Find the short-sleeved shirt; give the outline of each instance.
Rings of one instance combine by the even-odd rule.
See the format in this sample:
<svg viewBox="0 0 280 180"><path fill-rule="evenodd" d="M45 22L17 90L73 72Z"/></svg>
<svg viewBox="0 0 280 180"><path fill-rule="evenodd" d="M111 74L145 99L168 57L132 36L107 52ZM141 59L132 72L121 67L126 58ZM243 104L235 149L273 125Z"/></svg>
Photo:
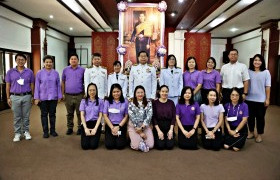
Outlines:
<svg viewBox="0 0 280 180"><path fill-rule="evenodd" d="M216 126L219 120L219 116L221 112L222 113L225 112L224 107L220 104L216 106L211 106L203 104L200 107L201 113L203 113L203 115L204 119L203 119L207 128L212 128Z"/></svg>
<svg viewBox="0 0 280 180"><path fill-rule="evenodd" d="M178 115L180 120L183 126L184 125L194 125L196 118L197 115L200 115L200 108L198 103L196 101L195 103L191 105L181 104L177 104L176 107L176 115Z"/></svg>
<svg viewBox="0 0 280 180"><path fill-rule="evenodd" d="M62 81L66 82L65 83L65 93L74 94L76 94L84 92L84 75L85 69L79 66L78 65L75 69L71 67L73 66L69 66L65 68L64 69L62 75Z"/></svg>
<svg viewBox="0 0 280 180"><path fill-rule="evenodd" d="M266 98L266 87L270 87L271 85L271 76L269 71L268 70L260 71L262 72L257 72L250 70L249 69L249 74L250 78L248 95L246 98L246 100L250 101L259 102L264 102Z"/></svg>
<svg viewBox="0 0 280 180"><path fill-rule="evenodd" d="M96 100L92 101L89 98L87 102L87 104L85 99L81 99L83 100L81 101L79 110L82 111L84 111L85 116L85 120L88 121L96 121L98 119L100 111L102 114L103 108L103 99L102 101L99 97L98 101L99 103L96 107Z"/></svg>
<svg viewBox="0 0 280 180"><path fill-rule="evenodd" d="M203 89L216 89L216 84L220 84L221 82L221 77L218 71L216 70L212 70L212 71L208 73L206 70L202 70L201 73L203 80Z"/></svg>
<svg viewBox="0 0 280 180"><path fill-rule="evenodd" d="M194 89L199 85L197 84L201 84L203 83L203 79L200 71L196 70L192 72L186 71L183 73L183 84L185 88L185 86L189 86L193 89Z"/></svg>
<svg viewBox="0 0 280 180"><path fill-rule="evenodd" d="M35 78L33 72L33 71L28 68L24 68L22 72L20 72L16 69L18 68L13 68L9 70L6 75L5 80L8 83L10 83L10 91L11 93L15 93L19 94L22 93L31 92L31 89L30 84L35 82ZM21 86L18 82L19 79L24 79L24 84L22 85Z"/></svg>
<svg viewBox="0 0 280 180"><path fill-rule="evenodd" d="M237 62L233 64L229 63L228 63L222 66L220 74L221 74L222 82L222 87L224 88L228 88L230 89L234 87L241 88L245 87L244 86L243 81L246 81L250 79L246 65L242 63Z"/></svg>
<svg viewBox="0 0 280 180"><path fill-rule="evenodd" d="M128 114L128 103L126 99L125 102L121 103L122 102L117 102L113 100L113 102L111 105L107 99L104 103L103 114L106 114L113 125L114 124L119 124L122 120L124 117L124 116Z"/></svg>
<svg viewBox="0 0 280 180"><path fill-rule="evenodd" d="M225 110L225 116L228 117L236 117L237 115L237 120L233 121L229 121L229 124L233 126L238 126L242 120L244 118L242 117L247 117L249 116L248 105L246 103L242 102L241 104L236 104L238 105L234 106L230 103L225 104L224 108Z"/></svg>

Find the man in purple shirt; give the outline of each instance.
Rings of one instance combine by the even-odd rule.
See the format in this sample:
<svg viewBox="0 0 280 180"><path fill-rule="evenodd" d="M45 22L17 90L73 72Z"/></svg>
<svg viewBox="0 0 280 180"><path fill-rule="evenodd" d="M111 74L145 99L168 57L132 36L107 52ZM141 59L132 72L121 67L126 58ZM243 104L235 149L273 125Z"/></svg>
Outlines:
<svg viewBox="0 0 280 180"><path fill-rule="evenodd" d="M66 133L67 135L71 135L73 133L74 121L73 123L74 117L74 113L76 110L76 113L78 121L78 126L77 135L81 135L81 128L80 130L81 123L80 110L79 112L80 103L83 97L84 93L84 84L83 86L84 79L84 75L85 69L79 66L79 59L77 54L72 54L74 55L71 55L69 60L70 66L68 66L63 70L61 88L64 95L65 104L67 112L67 127L68 129Z"/></svg>
<svg viewBox="0 0 280 180"><path fill-rule="evenodd" d="M29 130L29 118L30 114L31 104L33 100L32 98L34 90L34 83L35 79L32 71L24 66L27 61L26 55L18 53L15 57L15 61L17 65L16 67L9 70L5 78L6 84L6 91L7 101L8 105L12 108L14 115L14 128L15 136L13 140L15 142L20 141L21 134L24 133L25 139L30 141L31 137Z"/></svg>

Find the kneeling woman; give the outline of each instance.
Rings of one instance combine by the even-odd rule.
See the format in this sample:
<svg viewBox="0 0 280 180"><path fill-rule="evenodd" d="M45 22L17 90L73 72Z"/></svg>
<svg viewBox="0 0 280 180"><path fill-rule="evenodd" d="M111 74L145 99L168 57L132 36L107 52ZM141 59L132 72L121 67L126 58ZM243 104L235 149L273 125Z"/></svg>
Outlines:
<svg viewBox="0 0 280 180"><path fill-rule="evenodd" d="M181 98L180 96L179 102L176 106L176 121L178 125L178 146L183 149L193 149L193 150L197 149L197 130L196 130L198 126L200 118L200 108L198 103L194 101L194 95L193 90L191 87L187 86L182 89L181 94Z"/></svg>
<svg viewBox="0 0 280 180"><path fill-rule="evenodd" d="M247 131L247 125L246 127L248 116L248 108L247 104L243 102L242 95L239 89L235 88L233 88L231 92L230 97L231 102L226 104L225 103L224 109L225 107L225 113L226 117L225 118L225 122L227 130L225 133L226 133L224 146L225 149L233 148L234 151L239 151L245 144L248 132Z"/></svg>
<svg viewBox="0 0 280 180"><path fill-rule="evenodd" d="M101 126L100 124L102 116L103 106L103 102L102 100L98 98L98 92L96 84L90 83L87 88L87 93L86 98L81 101L80 106L82 124L81 129L81 146L84 150L91 149L96 149L98 146L100 138L101 132Z"/></svg>
<svg viewBox="0 0 280 180"><path fill-rule="evenodd" d="M153 123L154 127L153 131L155 140L155 147L160 150L165 149L171 149L173 148L175 143L173 130L176 119L176 111L174 102L172 100L168 99L168 94L169 90L167 85L162 85L159 90L159 99L155 100L153 103Z"/></svg>
<svg viewBox="0 0 280 180"><path fill-rule="evenodd" d="M144 152L148 152L154 145L154 139L152 131L150 126L153 112L152 107L152 103L146 99L145 90L143 86L140 85L135 88L134 93L133 101L129 104L128 111L129 117L128 130L129 136L131 140L131 148L135 150L140 150Z"/></svg>
<svg viewBox="0 0 280 180"><path fill-rule="evenodd" d="M105 131L105 144L106 148L111 149L121 149L125 148L126 144L126 138L127 130L126 123L128 119L128 102L124 99L122 89L120 85L118 84L113 84L111 87L109 96L108 100L105 101L104 106L103 113L106 124Z"/></svg>
<svg viewBox="0 0 280 180"><path fill-rule="evenodd" d="M207 99L206 103L201 105L200 109L201 111L201 123L203 128L202 129L202 143L204 148L207 149L219 150L221 148L222 144L222 133L221 128L220 128L223 122L223 118L224 108L220 103L219 105L218 97L218 93L216 89L210 89L208 92Z"/></svg>

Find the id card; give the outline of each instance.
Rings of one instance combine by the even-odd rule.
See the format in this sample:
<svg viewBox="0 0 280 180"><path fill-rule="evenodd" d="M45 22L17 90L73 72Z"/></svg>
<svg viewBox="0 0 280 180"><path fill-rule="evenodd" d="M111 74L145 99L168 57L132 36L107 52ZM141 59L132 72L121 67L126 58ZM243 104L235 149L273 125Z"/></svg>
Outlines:
<svg viewBox="0 0 280 180"><path fill-rule="evenodd" d="M17 80L17 83L20 85L24 85L24 79L20 78L21 79Z"/></svg>
<svg viewBox="0 0 280 180"><path fill-rule="evenodd" d="M118 109L113 108L109 108L108 111L108 112L113 113L120 113L120 110Z"/></svg>
<svg viewBox="0 0 280 180"><path fill-rule="evenodd" d="M237 116L233 117L227 117L227 121L231 121L229 122L236 121L237 120Z"/></svg>

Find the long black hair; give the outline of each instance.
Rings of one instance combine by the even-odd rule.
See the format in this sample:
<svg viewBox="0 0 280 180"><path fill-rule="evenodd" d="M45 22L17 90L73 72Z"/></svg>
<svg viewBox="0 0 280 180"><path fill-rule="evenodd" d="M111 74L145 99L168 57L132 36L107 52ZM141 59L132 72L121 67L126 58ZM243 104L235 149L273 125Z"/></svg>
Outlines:
<svg viewBox="0 0 280 180"><path fill-rule="evenodd" d="M207 64L209 60L212 60L214 64L213 70L214 69L216 68L216 62L215 58L211 57L209 58L208 59L206 63L206 67L207 69Z"/></svg>
<svg viewBox="0 0 280 180"><path fill-rule="evenodd" d="M95 85L96 91L95 99L96 101L96 106L100 105L99 104L98 91L96 84L92 83L90 83L87 87L87 92L85 100L86 101L86 105L88 105L88 99L90 98L89 93L89 87L93 85L94 87Z"/></svg>
<svg viewBox="0 0 280 180"><path fill-rule="evenodd" d="M191 56L187 58L185 68L188 72L189 71L188 62L189 61L193 59L195 62L195 70L198 70L198 67L197 62L195 57Z"/></svg>
<svg viewBox="0 0 280 180"><path fill-rule="evenodd" d="M148 103L146 96L145 88L143 86L139 85L137 86L136 87L134 91L133 103L138 107L139 107L138 100L137 102L136 92L138 89L142 89L144 92L143 103L144 107L146 107Z"/></svg>
<svg viewBox="0 0 280 180"><path fill-rule="evenodd" d="M114 101L113 94L113 90L116 88L121 91L120 102L122 103L126 102L125 101L122 90L121 86L117 83L114 84L113 83L110 89L110 93L108 98L107 99L111 105L112 103L113 105L113 99Z"/></svg>
<svg viewBox="0 0 280 180"><path fill-rule="evenodd" d="M214 106L220 105L219 104L219 97L218 93L216 89L211 89L208 91L207 98L210 92L215 92L216 96L216 101L215 99ZM209 105L209 98L205 103L205 105Z"/></svg>
<svg viewBox="0 0 280 180"><path fill-rule="evenodd" d="M189 101L189 104L192 105L194 104L194 95L193 90L190 86L186 86L182 89L181 93L181 97L180 95L179 102L177 103L181 104L185 104L185 102L184 95L187 90L190 89L191 93L191 97Z"/></svg>
<svg viewBox="0 0 280 180"><path fill-rule="evenodd" d="M169 55L168 56L166 60L166 67L167 69L169 65L168 64L168 63L172 56L174 58L175 62L175 63L174 67L177 68L177 61L175 55L171 54Z"/></svg>
<svg viewBox="0 0 280 180"><path fill-rule="evenodd" d="M160 86L157 93L157 97L160 98L160 94L158 93L162 90L160 89L166 88L167 88L167 89L169 93L169 89L167 85L163 85L161 86Z"/></svg>
<svg viewBox="0 0 280 180"><path fill-rule="evenodd" d="M255 71L255 69L254 64L253 64L256 57L258 57L262 63L260 67L260 71L262 71L266 70L266 67L264 57L260 54L256 54L251 60L250 58L250 63L249 68L250 70Z"/></svg>

